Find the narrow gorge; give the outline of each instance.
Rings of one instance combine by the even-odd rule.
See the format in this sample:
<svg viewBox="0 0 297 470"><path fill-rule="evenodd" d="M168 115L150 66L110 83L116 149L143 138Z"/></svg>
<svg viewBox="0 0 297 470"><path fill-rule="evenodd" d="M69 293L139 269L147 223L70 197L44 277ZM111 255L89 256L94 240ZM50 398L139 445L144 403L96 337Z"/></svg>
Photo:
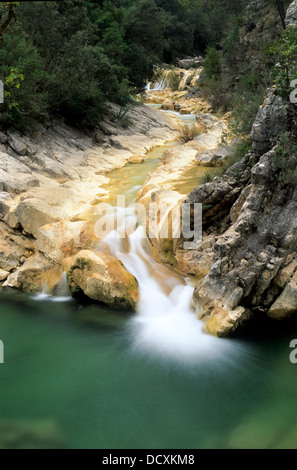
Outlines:
<svg viewBox="0 0 297 470"><path fill-rule="evenodd" d="M295 412L297 322L297 135L296 102L297 1L252 0L242 1L131 0L99 2L71 0L64 2L5 2L0 7L0 108L0 448L189 449L296 448L297 427L292 418Z"/></svg>

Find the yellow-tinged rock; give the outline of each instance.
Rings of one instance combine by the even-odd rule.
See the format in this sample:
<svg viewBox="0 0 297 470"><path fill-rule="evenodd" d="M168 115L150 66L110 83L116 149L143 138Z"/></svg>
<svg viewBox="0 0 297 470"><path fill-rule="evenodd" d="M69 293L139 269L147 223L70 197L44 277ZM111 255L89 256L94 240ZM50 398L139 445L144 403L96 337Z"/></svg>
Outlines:
<svg viewBox="0 0 297 470"><path fill-rule="evenodd" d="M66 271L69 287L72 294L80 290L88 297L94 300L105 303L107 305L116 308L135 310L139 297L138 283L135 277L127 271L121 261L106 254L87 250L82 250L75 256L67 258L63 261L63 265Z"/></svg>

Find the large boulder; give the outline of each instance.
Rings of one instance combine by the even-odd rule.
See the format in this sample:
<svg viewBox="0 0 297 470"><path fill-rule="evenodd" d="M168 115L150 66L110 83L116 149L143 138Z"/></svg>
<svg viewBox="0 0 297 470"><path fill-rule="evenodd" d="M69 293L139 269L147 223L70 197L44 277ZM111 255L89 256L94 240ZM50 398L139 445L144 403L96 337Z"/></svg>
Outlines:
<svg viewBox="0 0 297 470"><path fill-rule="evenodd" d="M161 106L161 109L164 110L170 110L174 111L174 106L176 105L172 102L168 101L164 101Z"/></svg>
<svg viewBox="0 0 297 470"><path fill-rule="evenodd" d="M132 274L128 272L120 261L106 254L86 250L82 250L75 256L65 259L63 262L64 269L66 270L69 287L72 294L81 291L88 297L96 301L102 302L109 306L116 308L135 310L139 298L138 283L136 279Z"/></svg>
<svg viewBox="0 0 297 470"><path fill-rule="evenodd" d="M226 145L222 145L222 146L216 148L205 152L198 152L196 156L197 161L198 165L201 165L209 167L215 167L224 165L226 163L232 152L232 148L230 145L230 147Z"/></svg>
<svg viewBox="0 0 297 470"><path fill-rule="evenodd" d="M36 248L52 261L59 263L66 257L68 257L87 247L90 242L90 236L87 222L81 221L75 222L61 222L45 225L39 229L36 245Z"/></svg>

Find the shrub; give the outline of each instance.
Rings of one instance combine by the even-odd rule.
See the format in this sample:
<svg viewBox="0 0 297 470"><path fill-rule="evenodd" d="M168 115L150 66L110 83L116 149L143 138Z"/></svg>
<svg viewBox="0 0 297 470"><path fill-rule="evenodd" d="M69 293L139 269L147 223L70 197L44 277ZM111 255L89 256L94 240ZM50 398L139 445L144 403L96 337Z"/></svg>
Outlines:
<svg viewBox="0 0 297 470"><path fill-rule="evenodd" d="M290 84L292 80L297 78L297 27L291 26L285 30L279 40L271 49L271 53L275 54L278 61L278 65L274 71L274 75L276 86L280 95L281 96L288 99L291 91Z"/></svg>
<svg viewBox="0 0 297 470"><path fill-rule="evenodd" d="M208 183L212 181L216 175L215 172L212 172L208 171L204 173L202 181L202 184Z"/></svg>
<svg viewBox="0 0 297 470"><path fill-rule="evenodd" d="M226 163L222 167L215 168L211 171L209 171L204 174L203 183L207 183L212 181L216 176L223 176L229 168L230 168L236 163L242 160L251 148L251 139L247 138L241 140L233 149Z"/></svg>
<svg viewBox="0 0 297 470"><path fill-rule="evenodd" d="M204 63L204 69L205 77L208 79L218 78L220 75L221 70L220 69L220 56L218 52L215 47L211 46L207 50Z"/></svg>
<svg viewBox="0 0 297 470"><path fill-rule="evenodd" d="M169 87L170 87L172 91L177 91L179 87L180 83L180 79L179 74L174 71L169 71L167 74L166 79L167 79L169 83Z"/></svg>
<svg viewBox="0 0 297 470"><path fill-rule="evenodd" d="M231 167L236 163L242 160L249 151L251 147L251 141L250 137L245 139L241 139L239 143L235 146L229 157L227 161L221 168L221 170L223 174Z"/></svg>
<svg viewBox="0 0 297 470"><path fill-rule="evenodd" d="M297 184L297 147L292 140L292 137L289 132L285 132L280 135L275 152L273 159L275 165L277 169L277 180L282 184L291 186Z"/></svg>
<svg viewBox="0 0 297 470"><path fill-rule="evenodd" d="M245 135L250 133L256 115L260 105L262 104L265 94L264 90L258 90L256 91L247 91L244 93L240 91L236 92L234 98L234 105L232 115L232 119L230 125L234 133L238 135Z"/></svg>

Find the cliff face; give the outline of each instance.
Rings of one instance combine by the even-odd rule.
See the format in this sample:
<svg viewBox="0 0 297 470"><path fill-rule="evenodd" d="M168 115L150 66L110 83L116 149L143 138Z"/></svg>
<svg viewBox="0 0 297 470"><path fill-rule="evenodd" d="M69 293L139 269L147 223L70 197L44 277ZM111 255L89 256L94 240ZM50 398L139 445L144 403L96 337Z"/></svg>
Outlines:
<svg viewBox="0 0 297 470"><path fill-rule="evenodd" d="M208 209L204 211L204 222L208 227L213 223L222 223L228 228L215 239L213 263L209 272L195 287L194 297L198 317L205 320L206 328L210 333L220 336L228 336L253 314L266 312L270 317L278 319L287 317L297 312L297 189L295 184L281 184L278 177L276 147L272 143L284 132L294 132L294 120L292 107L277 96L275 90L271 89L256 117L252 130L253 143L251 152L242 160L229 169L223 177L198 187L189 195L186 201L204 203ZM296 25L297 11L297 3L295 0L290 6L287 17L287 24Z"/></svg>

